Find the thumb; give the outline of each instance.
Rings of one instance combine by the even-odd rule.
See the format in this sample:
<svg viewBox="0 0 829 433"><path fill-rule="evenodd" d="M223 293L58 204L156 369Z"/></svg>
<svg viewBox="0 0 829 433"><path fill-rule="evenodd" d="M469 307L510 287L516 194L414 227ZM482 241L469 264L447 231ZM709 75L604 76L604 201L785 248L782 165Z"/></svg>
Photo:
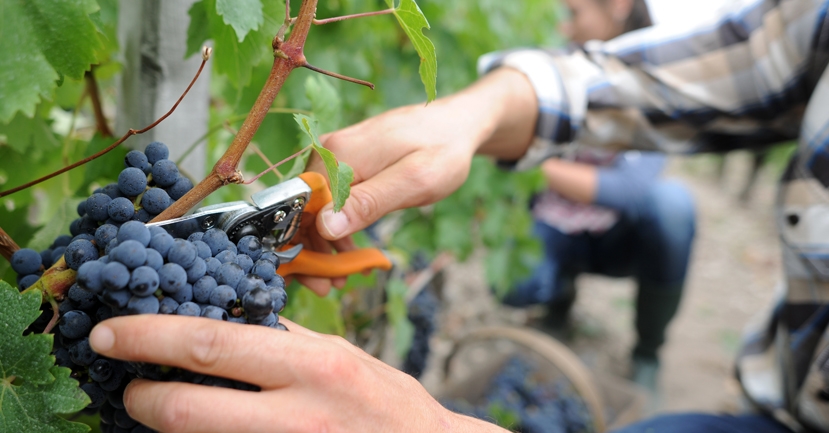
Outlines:
<svg viewBox="0 0 829 433"><path fill-rule="evenodd" d="M361 230L370 225L388 213L416 202L415 197L416 191L402 187L406 182L403 176L391 174L395 170L385 170L366 181L353 186L349 196L340 212L333 212L333 203L329 203L318 213L316 223L317 230L322 237L328 240L337 240Z"/></svg>

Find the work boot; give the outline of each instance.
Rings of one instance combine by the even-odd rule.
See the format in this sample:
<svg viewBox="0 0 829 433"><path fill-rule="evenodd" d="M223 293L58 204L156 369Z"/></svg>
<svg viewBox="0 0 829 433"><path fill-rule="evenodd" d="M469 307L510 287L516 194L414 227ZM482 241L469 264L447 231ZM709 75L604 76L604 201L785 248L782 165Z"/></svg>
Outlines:
<svg viewBox="0 0 829 433"><path fill-rule="evenodd" d="M571 310L576 300L575 275L564 275L559 280L558 295L548 302L547 314L544 318L544 326L554 332L563 332L567 330L571 324Z"/></svg>

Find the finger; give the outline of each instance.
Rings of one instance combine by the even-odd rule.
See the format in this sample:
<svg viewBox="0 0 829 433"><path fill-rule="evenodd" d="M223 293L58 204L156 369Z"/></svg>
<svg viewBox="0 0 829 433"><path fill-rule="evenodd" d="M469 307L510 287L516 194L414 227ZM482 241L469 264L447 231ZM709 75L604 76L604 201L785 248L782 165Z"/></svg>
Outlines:
<svg viewBox="0 0 829 433"><path fill-rule="evenodd" d="M273 410L259 394L245 391L175 382L157 382L138 379L131 382L125 391L124 398L125 407L130 417L155 430L171 433L209 433L275 431L280 414Z"/></svg>
<svg viewBox="0 0 829 433"><path fill-rule="evenodd" d="M406 207L415 206L423 203L423 199L429 192L424 183L427 179L418 179L415 173L419 171L411 166L413 162L405 159L363 182L352 186L350 195L340 212L333 212L333 204L326 205L317 215L316 226L318 231L323 238L331 240L340 239L363 229L388 213Z"/></svg>
<svg viewBox="0 0 829 433"><path fill-rule="evenodd" d="M301 335L260 326L239 325L211 319L176 316L138 315L107 320L96 326L91 332L90 343L96 352L113 358L179 367L205 374L238 380L268 388L281 387L293 382L307 361L319 356L320 347Z"/></svg>
<svg viewBox="0 0 829 433"><path fill-rule="evenodd" d="M327 278L309 276L307 275L295 275L295 277L301 284L309 289L316 294L320 296L325 296L331 291L332 284L331 280Z"/></svg>

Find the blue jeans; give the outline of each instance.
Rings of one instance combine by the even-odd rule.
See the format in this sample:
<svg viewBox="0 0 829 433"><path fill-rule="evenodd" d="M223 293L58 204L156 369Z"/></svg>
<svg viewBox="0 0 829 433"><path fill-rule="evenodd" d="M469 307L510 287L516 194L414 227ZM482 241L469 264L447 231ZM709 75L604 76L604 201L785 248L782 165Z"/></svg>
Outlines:
<svg viewBox="0 0 829 433"><path fill-rule="evenodd" d="M693 238L695 233L695 211L692 197L683 185L675 181L661 180L652 184L640 206L633 211L621 215L619 221L609 230L600 234L581 233L577 234L566 234L541 222L535 222L535 232L544 244L545 256L530 278L520 283L502 300L505 304L520 307L536 304L552 304L574 298L572 281L579 273L590 273L616 277L635 277L639 286L637 305L637 328L640 340L637 348L642 356L655 359L657 349L664 341L664 330L677 310L687 271Z"/></svg>
<svg viewBox="0 0 829 433"><path fill-rule="evenodd" d="M689 413L687 414L666 415L636 423L614 431L611 433L792 433L794 432L770 417L759 415L744 415L738 416Z"/></svg>

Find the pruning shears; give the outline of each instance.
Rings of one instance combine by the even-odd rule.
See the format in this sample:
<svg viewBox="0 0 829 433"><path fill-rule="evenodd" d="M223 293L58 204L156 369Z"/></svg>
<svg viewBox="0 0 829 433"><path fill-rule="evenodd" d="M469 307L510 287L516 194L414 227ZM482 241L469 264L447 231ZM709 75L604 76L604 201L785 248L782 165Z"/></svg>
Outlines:
<svg viewBox="0 0 829 433"><path fill-rule="evenodd" d="M294 178L253 194L250 198L250 202L238 201L208 206L179 218L152 224L164 228L175 237L186 238L193 233L217 228L225 231L232 242L236 243L244 236L253 235L258 237L266 249L274 251L281 260L277 272L284 277L290 275L304 275L328 278L344 277L374 269L390 270L393 264L382 251L372 248L367 248L333 254L322 253L308 250L294 240L304 217L314 221L318 212L328 203L332 201L332 196L325 178L320 173L306 172Z"/></svg>

